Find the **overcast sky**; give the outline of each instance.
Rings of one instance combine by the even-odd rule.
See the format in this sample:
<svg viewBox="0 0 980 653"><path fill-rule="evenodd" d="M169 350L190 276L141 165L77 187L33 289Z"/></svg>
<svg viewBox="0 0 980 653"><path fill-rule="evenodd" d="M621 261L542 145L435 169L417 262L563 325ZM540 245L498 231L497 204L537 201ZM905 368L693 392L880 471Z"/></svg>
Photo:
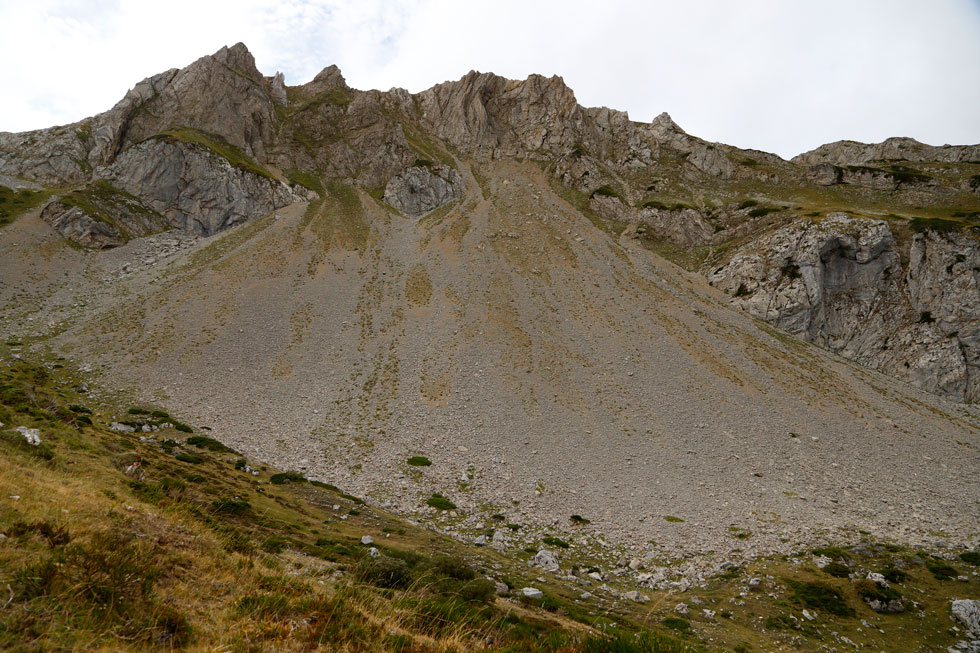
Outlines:
<svg viewBox="0 0 980 653"><path fill-rule="evenodd" d="M337 63L351 86L359 89L402 87L415 92L475 69L520 79L531 73L562 76L584 106L605 106L628 111L633 120L648 121L664 110L687 132L710 140L775 152L787 158L830 141L848 139L876 142L893 135L910 136L931 144L980 142L980 0L825 0L579 1L373 0L187 0L147 1L0 0L0 131L18 131L72 122L110 108L139 80L241 41L249 47L264 75L283 70L288 85L307 83L321 68Z"/></svg>

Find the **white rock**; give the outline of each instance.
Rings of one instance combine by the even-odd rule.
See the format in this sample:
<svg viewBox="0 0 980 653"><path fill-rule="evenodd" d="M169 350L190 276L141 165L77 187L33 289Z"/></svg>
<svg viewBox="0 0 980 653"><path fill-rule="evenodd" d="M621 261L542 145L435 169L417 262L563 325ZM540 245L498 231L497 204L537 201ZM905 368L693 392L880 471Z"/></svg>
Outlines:
<svg viewBox="0 0 980 653"><path fill-rule="evenodd" d="M679 603L675 606L674 610L678 615L686 616L690 614L689 607L684 603Z"/></svg>
<svg viewBox="0 0 980 653"><path fill-rule="evenodd" d="M485 535L481 535L474 539L474 545L479 546L485 546L487 543L487 539Z"/></svg>
<svg viewBox="0 0 980 653"><path fill-rule="evenodd" d="M528 598L535 599L540 599L544 597L543 591L533 587L524 587L521 591L523 595Z"/></svg>
<svg viewBox="0 0 980 653"><path fill-rule="evenodd" d="M110 423L110 429L117 432L128 433L134 433L135 429L128 425L115 422Z"/></svg>
<svg viewBox="0 0 980 653"><path fill-rule="evenodd" d="M37 446L41 443L39 431L38 429L33 429L22 426L20 426L13 429L22 434L30 445Z"/></svg>
<svg viewBox="0 0 980 653"><path fill-rule="evenodd" d="M380 557L380 553L378 549L375 547L370 547L368 551L368 556L372 558L376 558Z"/></svg>
<svg viewBox="0 0 980 653"><path fill-rule="evenodd" d="M807 621L812 621L816 619L816 615L808 610L807 609L803 609L802 613L805 619L809 620Z"/></svg>
<svg viewBox="0 0 980 653"><path fill-rule="evenodd" d="M370 545L374 543L374 540L372 536L368 535L363 535L360 541L362 545Z"/></svg>
<svg viewBox="0 0 980 653"><path fill-rule="evenodd" d="M882 574L875 572L869 572L866 579L872 581L884 588L888 588L889 586L888 582Z"/></svg>

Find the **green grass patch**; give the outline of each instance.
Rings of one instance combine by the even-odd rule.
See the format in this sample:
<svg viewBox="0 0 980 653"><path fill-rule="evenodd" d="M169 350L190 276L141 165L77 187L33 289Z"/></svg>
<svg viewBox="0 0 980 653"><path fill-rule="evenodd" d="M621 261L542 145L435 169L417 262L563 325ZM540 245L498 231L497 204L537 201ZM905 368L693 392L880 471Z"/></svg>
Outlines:
<svg viewBox="0 0 980 653"><path fill-rule="evenodd" d="M235 146L219 135L188 127L182 127L169 130L155 137L166 141L187 143L203 147L227 160L232 166L256 175L275 180L274 176L266 169Z"/></svg>
<svg viewBox="0 0 980 653"><path fill-rule="evenodd" d="M456 506L453 502L438 493L434 493L425 503L429 506L441 510L455 510Z"/></svg>
<svg viewBox="0 0 980 653"><path fill-rule="evenodd" d="M671 523L683 523L685 520L681 518L671 515L666 515L665 517L664 515L664 520Z"/></svg>
<svg viewBox="0 0 980 653"><path fill-rule="evenodd" d="M939 233L948 233L957 231L963 227L962 222L939 218L912 217L908 224L911 230L916 233L923 233L929 231L933 231Z"/></svg>
<svg viewBox="0 0 980 653"><path fill-rule="evenodd" d="M551 536L546 536L542 538L542 542L549 545L565 549L569 548L569 543L557 537Z"/></svg>
<svg viewBox="0 0 980 653"><path fill-rule="evenodd" d="M839 617L849 617L854 616L855 612L847 603L842 594L837 590L824 584L812 582L803 582L790 579L786 579L787 584L793 592L790 599L806 607L826 612Z"/></svg>
<svg viewBox="0 0 980 653"><path fill-rule="evenodd" d="M305 172L295 168L291 168L284 171L285 176L289 182L295 185L299 185L315 192L322 197L325 193L323 181L317 176L313 174Z"/></svg>
<svg viewBox="0 0 980 653"><path fill-rule="evenodd" d="M778 212L782 210L781 208L777 207L756 207L748 212L749 217L756 218L763 217L769 214Z"/></svg>
<svg viewBox="0 0 980 653"><path fill-rule="evenodd" d="M431 460L424 456L411 456L407 461L408 464L412 466L431 466L432 464Z"/></svg>
<svg viewBox="0 0 980 653"><path fill-rule="evenodd" d="M306 478L302 473L294 471L288 471L274 474L270 478L270 483L277 485L281 485L292 482L306 482Z"/></svg>
<svg viewBox="0 0 980 653"><path fill-rule="evenodd" d="M186 439L187 444L214 452L221 453L233 453L237 454L237 452L215 439L205 436L196 435Z"/></svg>
<svg viewBox="0 0 980 653"><path fill-rule="evenodd" d="M10 224L18 217L46 201L51 195L50 191L25 189L16 190L0 185L0 227Z"/></svg>
<svg viewBox="0 0 980 653"><path fill-rule="evenodd" d="M929 572L938 580L948 580L956 578L959 574L958 570L947 563L943 561L934 560L927 562L926 566Z"/></svg>
<svg viewBox="0 0 980 653"><path fill-rule="evenodd" d="M970 551L959 554L959 557L962 561L975 566L980 566L980 551Z"/></svg>

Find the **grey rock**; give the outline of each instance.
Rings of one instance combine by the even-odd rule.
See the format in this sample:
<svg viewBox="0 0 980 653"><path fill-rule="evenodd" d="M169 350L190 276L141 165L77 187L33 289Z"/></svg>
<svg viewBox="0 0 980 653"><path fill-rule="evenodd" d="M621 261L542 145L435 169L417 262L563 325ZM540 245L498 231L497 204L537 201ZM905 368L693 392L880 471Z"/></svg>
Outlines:
<svg viewBox="0 0 980 653"><path fill-rule="evenodd" d="M173 224L190 233L207 236L271 212L281 207L304 199L281 182L232 165L228 160L203 146L165 139L152 139L136 145L122 153L110 167L100 170L98 174L120 188L143 199L146 204Z"/></svg>
<svg viewBox="0 0 980 653"><path fill-rule="evenodd" d="M128 433L134 433L135 431L134 427L116 422L112 422L110 425L110 429L117 432Z"/></svg>
<svg viewBox="0 0 980 653"><path fill-rule="evenodd" d="M874 599L870 599L865 598L864 600L873 611L884 614L896 614L903 613L905 610L904 602L902 600L896 599L885 601Z"/></svg>
<svg viewBox="0 0 980 653"><path fill-rule="evenodd" d="M677 603L674 608L674 612L682 616L687 616L690 614L690 610L686 603Z"/></svg>
<svg viewBox="0 0 980 653"><path fill-rule="evenodd" d="M641 603L646 603L650 601L650 598L646 595L642 594L634 590L625 592L624 597L634 602Z"/></svg>
<svg viewBox="0 0 980 653"><path fill-rule="evenodd" d="M532 587L524 587L521 591L523 596L532 599L541 599L545 596L542 591L536 588Z"/></svg>
<svg viewBox="0 0 980 653"><path fill-rule="evenodd" d="M823 145L811 151L798 155L791 160L795 163L813 165L828 163L840 166L859 166L874 162L891 160L957 162L980 160L980 145L956 146L947 145L938 147L926 145L910 138L895 137L876 144L867 144L850 141L840 141Z"/></svg>
<svg viewBox="0 0 980 653"><path fill-rule="evenodd" d="M549 572L555 572L559 570L560 566L554 554L546 549L540 549L534 556L531 561L531 565L538 567Z"/></svg>
<svg viewBox="0 0 980 653"><path fill-rule="evenodd" d="M438 207L462 197L464 190L461 177L456 170L444 165L416 165L408 168L391 179L386 185L383 198L389 204L404 214L411 217L419 217Z"/></svg>
<svg viewBox="0 0 980 653"><path fill-rule="evenodd" d="M980 639L980 600L962 599L956 599L951 602L951 613L953 618L965 627L969 635L975 639Z"/></svg>
<svg viewBox="0 0 980 653"><path fill-rule="evenodd" d="M487 542L487 539L485 535L481 535L476 538L475 539L473 543L477 546L486 546Z"/></svg>
<svg viewBox="0 0 980 653"><path fill-rule="evenodd" d="M368 535L365 535L361 537L360 541L362 545L370 545L374 543L374 540L372 536Z"/></svg>
<svg viewBox="0 0 980 653"><path fill-rule="evenodd" d="M378 549L375 547L370 547L367 552L369 557L373 558L377 558L380 557L380 553Z"/></svg>

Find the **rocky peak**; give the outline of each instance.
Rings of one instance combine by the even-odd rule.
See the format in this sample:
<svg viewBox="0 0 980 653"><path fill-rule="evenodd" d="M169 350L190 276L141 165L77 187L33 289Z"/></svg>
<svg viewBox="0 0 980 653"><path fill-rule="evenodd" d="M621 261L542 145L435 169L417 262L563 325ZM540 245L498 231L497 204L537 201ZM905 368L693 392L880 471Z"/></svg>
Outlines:
<svg viewBox="0 0 980 653"><path fill-rule="evenodd" d="M581 121L582 112L573 93L558 75L548 78L534 74L523 80L511 80L492 74L472 71L458 81L439 84L417 95L423 112L423 119L437 135L458 147L484 155L513 155L531 153L541 150L556 150L575 141L574 134Z"/></svg>
<svg viewBox="0 0 980 653"><path fill-rule="evenodd" d="M330 65L319 72L312 81L306 84L302 87L304 92L309 95L314 95L325 92L334 90L347 91L351 90L340 70L336 65Z"/></svg>
<svg viewBox="0 0 980 653"><path fill-rule="evenodd" d="M680 128L667 112L662 112L650 122L650 127L654 135L660 140L668 140L675 134L687 134L684 130Z"/></svg>
<svg viewBox="0 0 980 653"><path fill-rule="evenodd" d="M903 160L917 162L937 161L950 163L965 162L980 160L980 145L954 145L932 146L907 137L894 137L877 144L868 144L847 140L839 141L823 145L811 151L798 155L792 159L793 163L812 165L828 163L840 166L858 166L877 161Z"/></svg>

